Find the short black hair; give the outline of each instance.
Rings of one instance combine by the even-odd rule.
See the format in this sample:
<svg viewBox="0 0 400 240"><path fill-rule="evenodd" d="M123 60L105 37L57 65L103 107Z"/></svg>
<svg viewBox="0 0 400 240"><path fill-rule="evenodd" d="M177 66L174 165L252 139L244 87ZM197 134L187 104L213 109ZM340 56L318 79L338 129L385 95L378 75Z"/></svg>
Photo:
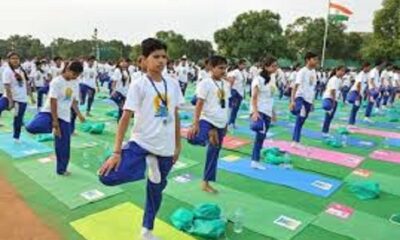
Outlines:
<svg viewBox="0 0 400 240"><path fill-rule="evenodd" d="M241 59L238 61L238 65L242 64L246 64L248 62L244 59Z"/></svg>
<svg viewBox="0 0 400 240"><path fill-rule="evenodd" d="M73 61L69 63L66 69L76 73L81 74L83 71L83 64L79 61Z"/></svg>
<svg viewBox="0 0 400 240"><path fill-rule="evenodd" d="M375 66L379 66L384 64L384 61L381 59L377 59L375 62Z"/></svg>
<svg viewBox="0 0 400 240"><path fill-rule="evenodd" d="M7 59L12 58L10 57L14 56L20 57L20 54L18 52L12 51L7 54Z"/></svg>
<svg viewBox="0 0 400 240"><path fill-rule="evenodd" d="M304 59L306 60L304 61L307 61L313 58L318 57L318 55L312 52L307 52L305 55Z"/></svg>
<svg viewBox="0 0 400 240"><path fill-rule="evenodd" d="M228 62L226 58L222 56L217 55L213 55L215 56L211 56L208 60L210 61L208 61L209 65L213 67L213 68L219 65L226 64L228 64Z"/></svg>
<svg viewBox="0 0 400 240"><path fill-rule="evenodd" d="M148 38L144 40L143 40L141 44L141 48L142 54L143 56L147 57L153 52L159 50L163 50L167 51L167 45L163 42L160 40L153 38Z"/></svg>
<svg viewBox="0 0 400 240"><path fill-rule="evenodd" d="M264 58L262 62L263 67L267 66L271 66L273 63L277 62L277 59L273 56L268 56Z"/></svg>
<svg viewBox="0 0 400 240"><path fill-rule="evenodd" d="M366 61L362 63L362 68L370 67L371 66L370 62Z"/></svg>
<svg viewBox="0 0 400 240"><path fill-rule="evenodd" d="M93 61L91 60L95 61L96 59L96 57L92 55L88 57L88 61Z"/></svg>
<svg viewBox="0 0 400 240"><path fill-rule="evenodd" d="M62 58L58 56L57 56L53 58L53 62L54 61L62 60Z"/></svg>

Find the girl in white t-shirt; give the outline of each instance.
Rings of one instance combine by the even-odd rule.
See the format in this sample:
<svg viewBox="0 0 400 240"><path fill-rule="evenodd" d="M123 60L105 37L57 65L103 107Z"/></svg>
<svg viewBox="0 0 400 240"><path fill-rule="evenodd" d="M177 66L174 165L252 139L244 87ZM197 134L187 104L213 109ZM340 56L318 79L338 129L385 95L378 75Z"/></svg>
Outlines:
<svg viewBox="0 0 400 240"><path fill-rule="evenodd" d="M323 105L323 109L326 111L322 129L322 133L324 137L328 137L329 135L330 124L334 117L335 113L337 109L338 101L340 94L340 90L342 82L342 79L346 71L346 66L338 66L331 74L331 76L327 82L326 89L323 95L323 99L322 103Z"/></svg>
<svg viewBox="0 0 400 240"><path fill-rule="evenodd" d="M111 98L118 106L119 113L118 116L118 122L121 117L123 112L123 106L124 106L127 95L128 90L131 80L131 76L128 70L128 63L126 59L121 59L117 64L111 79L113 83L112 87L112 91Z"/></svg>
<svg viewBox="0 0 400 240"><path fill-rule="evenodd" d="M57 163L56 170L57 174L67 176L71 174L67 170L70 157L71 127L71 107L77 114L82 122L86 119L80 114L78 106L78 99L79 93L75 83L74 82L83 71L82 62L74 61L69 63L63 73L59 76L53 79L50 84L49 95L44 107L41 110L26 127L27 131L33 134L54 133L55 139L55 151Z"/></svg>
<svg viewBox="0 0 400 240"><path fill-rule="evenodd" d="M30 95L31 101L34 105L35 101L33 98L32 92L28 82L29 79L27 74L20 64L20 55L14 52L12 52L7 55L8 65L4 68L2 76L2 80L4 85L5 91L5 95L0 100L0 113L5 110L15 108L15 112L13 126L14 128L13 137L16 143L19 143L19 140L23 123L23 120L27 105L28 95Z"/></svg>
<svg viewBox="0 0 400 240"><path fill-rule="evenodd" d="M244 59L240 59L238 63L237 68L231 72L230 73L229 75L232 82L231 92L231 96L229 100L229 108L231 109L230 114L229 123L228 123L232 128L236 128L235 124L238 112L239 112L240 106L244 97L245 92L246 80L246 75L245 71L246 65L246 60Z"/></svg>
<svg viewBox="0 0 400 240"><path fill-rule="evenodd" d="M202 186L201 187L204 192L214 193L218 192L208 183L216 181L217 162L223 139L226 133L228 118L228 102L230 91L229 82L225 81L224 77L226 73L227 61L224 57L218 56L211 56L209 62L211 69L211 77L203 80L199 83L196 90L197 100L195 109L193 126L188 133L188 142L194 145L199 145L204 146L208 144L206 158L206 162L204 170Z"/></svg>
<svg viewBox="0 0 400 240"><path fill-rule="evenodd" d="M92 57L89 57L87 65L84 69L82 76L81 98L81 103L79 104L83 105L86 104L86 97L88 97L88 99L86 111L86 116L91 116L90 112L93 104L96 92L96 91L99 92L98 75L97 69L95 65L94 66L95 60L96 60L94 56L90 56Z"/></svg>
<svg viewBox="0 0 400 240"><path fill-rule="evenodd" d="M251 114L251 129L256 132L256 134L252 154L252 158L251 167L257 169L261 170L265 170L265 167L260 163L260 153L270 125L272 121L276 121L276 116L275 112L273 108L274 102L274 93L277 91L276 86L271 79L271 75L277 71L278 67L276 58L272 57L267 57L264 61L262 70L260 74L253 79L252 83L252 87L251 106L250 110Z"/></svg>
<svg viewBox="0 0 400 240"><path fill-rule="evenodd" d="M100 179L103 184L113 186L144 179L147 165L150 171L147 182L146 202L143 219L141 236L132 236L132 239L151 240L159 239L153 235L154 222L162 201L162 193L167 185L167 177L173 165L179 157L181 146L179 113L178 108L184 101L177 81L163 76L162 72L167 62L167 46L159 40L150 38L142 41L142 54L146 67L147 73L144 77L137 79L130 85L122 117L119 123L113 153L99 170ZM135 115L135 122L129 142L122 147L123 139L133 115Z"/></svg>
<svg viewBox="0 0 400 240"><path fill-rule="evenodd" d="M353 105L350 114L348 123L350 127L351 126L355 125L356 121L357 113L360 108L363 99L366 92L368 79L368 74L370 70L370 63L366 62L362 64L362 70L356 77L355 82L352 87L347 97L347 101L351 104Z"/></svg>
<svg viewBox="0 0 400 240"><path fill-rule="evenodd" d="M44 62L42 61L37 61L35 64L36 66L34 70L32 70L31 76L32 76L35 89L36 89L37 95L37 107L39 111L43 104L43 96L48 94L49 88L49 83L50 81L49 74L43 67Z"/></svg>

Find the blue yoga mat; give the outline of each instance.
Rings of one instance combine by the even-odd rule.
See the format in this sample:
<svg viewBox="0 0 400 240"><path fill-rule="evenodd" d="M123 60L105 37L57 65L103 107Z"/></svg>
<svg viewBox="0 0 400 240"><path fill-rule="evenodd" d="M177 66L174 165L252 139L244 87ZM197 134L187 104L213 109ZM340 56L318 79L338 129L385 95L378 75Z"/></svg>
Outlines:
<svg viewBox="0 0 400 240"><path fill-rule="evenodd" d="M5 152L13 158L21 158L37 154L48 153L52 152L54 150L53 149L45 145L35 141L35 140L25 135L21 135L20 142L21 143L15 143L12 138L12 133L7 133L9 134L0 134L0 150L4 151Z"/></svg>
<svg viewBox="0 0 400 240"><path fill-rule="evenodd" d="M236 126L236 129L233 129L233 133L236 134L236 133L244 135L252 136L252 138L255 134L255 132L251 130L249 126ZM271 138L275 136L276 134L270 131L268 131L267 134L267 138Z"/></svg>
<svg viewBox="0 0 400 240"><path fill-rule="evenodd" d="M342 183L341 181L325 177L317 174L291 169L287 169L277 166L266 164L267 170L257 170L250 167L250 160L246 159L242 159L234 162L219 161L218 168L234 173L236 173L247 177L265 182L281 185L322 197L328 197L336 191L340 187Z"/></svg>
<svg viewBox="0 0 400 240"><path fill-rule="evenodd" d="M360 122L367 126L371 127L375 127L379 128L392 130L399 131L400 129L400 123L386 122L381 122L377 121L373 123L368 123L367 121L361 120Z"/></svg>
<svg viewBox="0 0 400 240"><path fill-rule="evenodd" d="M358 147L363 148L372 148L376 146L376 142L368 140L363 140L355 137L349 136L348 136L347 140L347 144L350 146ZM318 140L323 140L323 137L321 132L312 130L306 128L302 128L302 136ZM278 121L277 125L288 128L292 129L293 127L293 123L282 121Z"/></svg>
<svg viewBox="0 0 400 240"><path fill-rule="evenodd" d="M393 147L400 147L400 139L398 139L388 138L390 139L386 139L384 143L385 144L386 144Z"/></svg>

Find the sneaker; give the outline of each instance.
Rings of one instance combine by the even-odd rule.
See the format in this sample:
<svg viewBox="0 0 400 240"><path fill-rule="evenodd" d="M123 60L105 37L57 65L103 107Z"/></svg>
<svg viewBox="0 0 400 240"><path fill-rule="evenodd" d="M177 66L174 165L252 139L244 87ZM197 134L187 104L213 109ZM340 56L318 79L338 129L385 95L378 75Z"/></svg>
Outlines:
<svg viewBox="0 0 400 240"><path fill-rule="evenodd" d="M266 167L261 164L260 162L256 161L251 161L251 168L259 170L266 170Z"/></svg>
<svg viewBox="0 0 400 240"><path fill-rule="evenodd" d="M161 239L153 235L152 231L145 228L143 228L141 234L141 240L161 240Z"/></svg>
<svg viewBox="0 0 400 240"><path fill-rule="evenodd" d="M371 124L375 122L368 117L366 117L365 116L364 121Z"/></svg>
<svg viewBox="0 0 400 240"><path fill-rule="evenodd" d="M20 144L21 142L21 140L19 139L14 138L14 143L16 144Z"/></svg>
<svg viewBox="0 0 400 240"><path fill-rule="evenodd" d="M322 137L325 138L330 138L330 134L328 133L322 133Z"/></svg>

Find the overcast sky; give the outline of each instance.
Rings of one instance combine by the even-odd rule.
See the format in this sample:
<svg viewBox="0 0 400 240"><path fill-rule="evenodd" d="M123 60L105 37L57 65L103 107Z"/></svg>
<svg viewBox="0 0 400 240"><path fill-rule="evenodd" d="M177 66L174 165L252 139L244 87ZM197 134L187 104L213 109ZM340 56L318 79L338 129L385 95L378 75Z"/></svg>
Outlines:
<svg viewBox="0 0 400 240"><path fill-rule="evenodd" d="M230 25L237 15L248 10L254 10L269 9L281 15L281 24L285 26L301 16L321 17L326 16L328 0L9 0L11 1L1 0L0 29L0 38L6 38L12 34L30 34L41 39L47 45L53 38L60 37L75 39L89 38L96 26L99 30L99 37L104 40L117 39L131 44L140 42L144 38L154 35L158 30L173 30L182 34L187 38L213 40L213 34L216 30ZM353 10L354 14L348 23L350 31L372 31L373 12L381 7L382 0L331 0L336 2L343 3Z"/></svg>

